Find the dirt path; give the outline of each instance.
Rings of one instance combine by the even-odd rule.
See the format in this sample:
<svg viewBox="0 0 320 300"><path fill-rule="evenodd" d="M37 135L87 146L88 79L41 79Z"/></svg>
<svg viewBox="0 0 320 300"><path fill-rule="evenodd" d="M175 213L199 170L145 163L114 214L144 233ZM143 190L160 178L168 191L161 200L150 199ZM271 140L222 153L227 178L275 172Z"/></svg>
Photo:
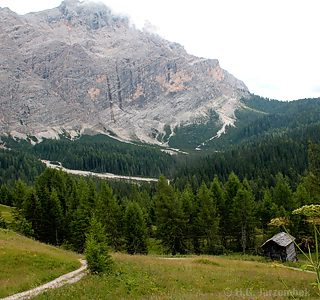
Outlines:
<svg viewBox="0 0 320 300"><path fill-rule="evenodd" d="M102 178L121 179L132 180L139 181L143 181L152 182L150 181L158 182L158 178L148 178L132 176L117 175L110 173L97 173L89 171L74 170L68 169L63 167L59 161L59 165L53 164L50 161L46 160L41 160L42 162L46 164L47 167L58 170L61 169L66 172L70 174L80 175L85 176L94 176Z"/></svg>
<svg viewBox="0 0 320 300"><path fill-rule="evenodd" d="M52 289L60 287L66 284L68 284L73 283L78 281L89 272L85 269L87 269L87 264L85 260L83 260L79 259L81 260L79 260L82 266L78 269L74 271L61 276L52 281L42 285L38 287L31 290L27 291L17 294L4 298L0 299L3 300L16 300L29 299L36 296L45 291L49 289Z"/></svg>

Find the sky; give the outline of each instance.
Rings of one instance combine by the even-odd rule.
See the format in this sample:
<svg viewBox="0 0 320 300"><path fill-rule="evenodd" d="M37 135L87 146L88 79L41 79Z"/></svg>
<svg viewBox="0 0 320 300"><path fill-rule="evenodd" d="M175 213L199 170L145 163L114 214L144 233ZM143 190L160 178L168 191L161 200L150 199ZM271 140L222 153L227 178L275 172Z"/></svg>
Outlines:
<svg viewBox="0 0 320 300"><path fill-rule="evenodd" d="M136 27L142 28L147 20L157 28L157 34L168 40L182 44L188 53L200 57L218 59L221 67L239 79L243 81L252 93L272 99L287 101L305 98L320 97L320 48L319 33L320 25L319 20L320 0L196 0L104 0L100 0L119 14L130 16ZM23 14L34 11L39 11L59 6L62 1L58 0L0 0L0 7L7 7L19 14Z"/></svg>

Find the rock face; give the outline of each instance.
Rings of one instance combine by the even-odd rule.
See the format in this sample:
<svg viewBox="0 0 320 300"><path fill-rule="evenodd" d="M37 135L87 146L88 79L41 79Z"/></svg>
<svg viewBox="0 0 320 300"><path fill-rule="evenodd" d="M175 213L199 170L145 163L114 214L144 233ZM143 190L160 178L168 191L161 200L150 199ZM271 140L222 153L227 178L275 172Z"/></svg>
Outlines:
<svg viewBox="0 0 320 300"><path fill-rule="evenodd" d="M41 12L19 15L6 8L0 8L0 132L18 136L57 137L59 133L67 132L72 136L83 134L87 129L107 133L111 132L124 139L137 139L151 143L162 142L151 132L164 133L164 127L169 125L171 130L182 122L192 122L193 118L205 115L208 109L213 109L220 115L221 121L232 118L242 96L248 95L248 89L243 83L221 68L217 60L200 58L190 55L178 44L167 41L156 35L136 29L127 18L115 15L104 5L69 0L61 3L59 7Z"/></svg>

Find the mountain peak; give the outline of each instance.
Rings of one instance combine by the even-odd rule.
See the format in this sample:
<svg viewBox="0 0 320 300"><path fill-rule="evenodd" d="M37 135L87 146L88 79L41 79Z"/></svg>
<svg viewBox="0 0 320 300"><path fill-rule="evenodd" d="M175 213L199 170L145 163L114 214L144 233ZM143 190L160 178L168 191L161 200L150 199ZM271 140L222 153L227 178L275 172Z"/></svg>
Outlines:
<svg viewBox="0 0 320 300"><path fill-rule="evenodd" d="M238 99L248 94L248 90L244 84L220 67L218 60L206 59L189 55L181 45L167 41L147 31L143 32L130 25L128 19L113 14L109 8L102 4L82 2L75 0L65 0L56 8L23 16L15 15L9 21L3 19L8 12L0 10L0 19L2 30L0 34L0 62L1 66L0 77L0 133L11 132L38 137L57 137L64 132L68 132L72 136L78 135L88 130L116 135L120 138L128 140L135 139L151 143L166 144L174 134L174 129L181 124L189 124L201 118L205 123L209 111L215 111L220 117L221 127L227 118L232 123L235 109L241 105Z"/></svg>

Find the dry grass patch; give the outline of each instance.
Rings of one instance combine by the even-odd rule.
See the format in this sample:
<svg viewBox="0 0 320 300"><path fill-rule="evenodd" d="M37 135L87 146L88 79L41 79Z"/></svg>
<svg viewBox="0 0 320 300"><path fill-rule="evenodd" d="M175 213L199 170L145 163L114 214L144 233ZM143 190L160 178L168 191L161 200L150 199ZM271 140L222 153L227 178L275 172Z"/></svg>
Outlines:
<svg viewBox="0 0 320 300"><path fill-rule="evenodd" d="M80 267L78 259L80 256L72 252L59 249L55 247L34 241L9 230L0 229L0 298L31 289L56 278L63 274L70 272Z"/></svg>

